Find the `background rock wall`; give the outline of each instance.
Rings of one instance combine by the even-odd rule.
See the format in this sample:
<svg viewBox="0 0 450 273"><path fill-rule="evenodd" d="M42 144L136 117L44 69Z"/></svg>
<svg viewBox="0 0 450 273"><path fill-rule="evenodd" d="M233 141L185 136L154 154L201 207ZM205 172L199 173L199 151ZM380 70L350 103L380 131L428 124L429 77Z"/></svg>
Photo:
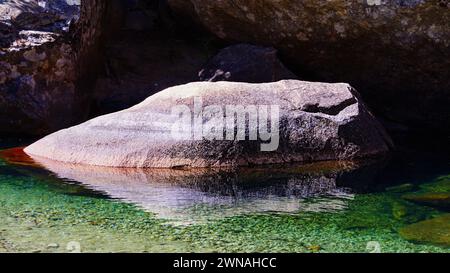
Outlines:
<svg viewBox="0 0 450 273"><path fill-rule="evenodd" d="M76 4L69 1L71 5L62 0L44 1L27 1L7 0L0 3L0 133L16 134L39 135L74 123L78 119L73 115L80 110L76 102L76 62L75 51L68 31L71 23L78 15L79 9Z"/></svg>
<svg viewBox="0 0 450 273"><path fill-rule="evenodd" d="M292 70L309 79L330 82L349 82L358 89L371 107L380 115L389 120L417 128L431 128L450 132L450 50L450 5L448 0L341 0L322 1L312 0L168 0L171 7L184 18L188 17L197 22L219 37L232 42L247 42L272 46L278 49Z"/></svg>

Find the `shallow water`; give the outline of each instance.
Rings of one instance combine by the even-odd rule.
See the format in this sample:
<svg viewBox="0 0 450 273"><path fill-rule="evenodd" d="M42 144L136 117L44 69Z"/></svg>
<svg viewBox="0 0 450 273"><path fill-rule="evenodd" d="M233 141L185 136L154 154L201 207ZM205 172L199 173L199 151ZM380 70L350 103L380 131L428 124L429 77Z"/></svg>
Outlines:
<svg viewBox="0 0 450 273"><path fill-rule="evenodd" d="M37 158L31 160L16 150L1 152L0 174L0 252L211 252L372 252L450 252L450 230L448 220L448 207L407 201L405 197L412 193L450 194L450 171L447 157L435 154L417 156L411 153L400 158L369 163L341 162L231 170L145 170L106 168L68 165ZM18 144L3 142L4 150Z"/></svg>

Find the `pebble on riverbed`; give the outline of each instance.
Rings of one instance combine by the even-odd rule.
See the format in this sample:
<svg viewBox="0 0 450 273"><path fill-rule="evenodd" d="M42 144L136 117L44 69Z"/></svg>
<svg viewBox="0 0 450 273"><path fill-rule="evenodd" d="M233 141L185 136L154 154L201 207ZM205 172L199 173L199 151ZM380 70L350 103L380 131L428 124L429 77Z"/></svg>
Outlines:
<svg viewBox="0 0 450 273"><path fill-rule="evenodd" d="M50 249L55 248L59 248L59 244L55 243L51 243L47 245L47 248Z"/></svg>

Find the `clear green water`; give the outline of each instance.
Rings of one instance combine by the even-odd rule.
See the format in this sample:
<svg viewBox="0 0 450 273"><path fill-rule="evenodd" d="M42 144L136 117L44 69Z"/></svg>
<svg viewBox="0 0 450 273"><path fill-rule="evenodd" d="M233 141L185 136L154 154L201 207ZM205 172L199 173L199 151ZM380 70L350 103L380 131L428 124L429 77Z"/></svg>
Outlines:
<svg viewBox="0 0 450 273"><path fill-rule="evenodd" d="M432 205L410 201L403 198L409 194L450 193L450 173L447 162L435 157L417 160L413 158L381 167L365 167L350 171L335 171L324 167L285 171L276 170L247 172L243 174L217 173L187 175L178 173L158 174L153 173L97 171L50 166L52 172L34 167L15 165L0 159L0 252L68 252L80 250L84 252L372 252L450 252L450 235L448 207Z"/></svg>

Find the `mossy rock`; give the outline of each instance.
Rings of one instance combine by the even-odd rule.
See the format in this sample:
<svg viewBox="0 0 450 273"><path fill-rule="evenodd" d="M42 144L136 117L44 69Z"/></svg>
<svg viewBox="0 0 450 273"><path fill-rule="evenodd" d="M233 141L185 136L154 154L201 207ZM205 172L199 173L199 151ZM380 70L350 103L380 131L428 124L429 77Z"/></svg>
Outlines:
<svg viewBox="0 0 450 273"><path fill-rule="evenodd" d="M427 191L438 192L443 192L450 193L450 175L446 176L441 176L439 177L432 183L425 184L421 186L422 189Z"/></svg>
<svg viewBox="0 0 450 273"><path fill-rule="evenodd" d="M427 243L437 245L450 247L450 214L445 214L445 215L428 220L423 221L407 226L399 230L400 235L405 239L409 241L421 243Z"/></svg>
<svg viewBox="0 0 450 273"><path fill-rule="evenodd" d="M421 193L409 194L402 196L402 198L408 201L418 204L427 206L448 211L450 210L450 193L440 192L431 192L427 193Z"/></svg>

